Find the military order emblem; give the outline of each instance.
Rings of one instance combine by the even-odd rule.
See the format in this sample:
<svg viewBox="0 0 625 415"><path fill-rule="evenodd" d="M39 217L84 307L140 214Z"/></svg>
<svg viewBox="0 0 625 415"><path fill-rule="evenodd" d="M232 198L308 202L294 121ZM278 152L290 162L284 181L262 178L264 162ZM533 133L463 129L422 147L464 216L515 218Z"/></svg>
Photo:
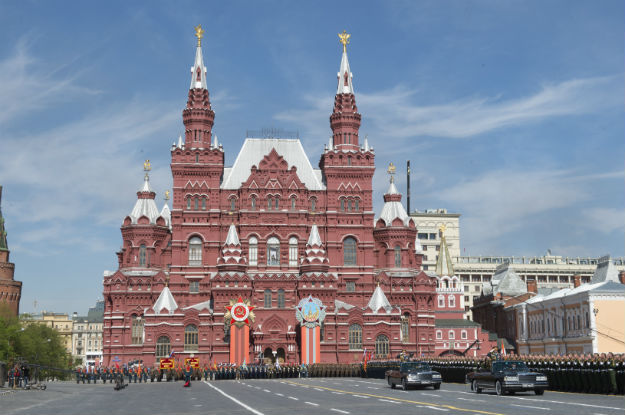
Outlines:
<svg viewBox="0 0 625 415"><path fill-rule="evenodd" d="M319 299L309 296L309 297L302 299L296 307L296 317L302 326L309 328L313 328L320 325L326 317L326 308Z"/></svg>
<svg viewBox="0 0 625 415"><path fill-rule="evenodd" d="M243 300L241 296L236 300L230 300L229 305L225 307L227 311L224 317L226 322L236 326L241 327L249 324L254 321L255 317L252 311L255 307L251 306L251 303L249 299Z"/></svg>

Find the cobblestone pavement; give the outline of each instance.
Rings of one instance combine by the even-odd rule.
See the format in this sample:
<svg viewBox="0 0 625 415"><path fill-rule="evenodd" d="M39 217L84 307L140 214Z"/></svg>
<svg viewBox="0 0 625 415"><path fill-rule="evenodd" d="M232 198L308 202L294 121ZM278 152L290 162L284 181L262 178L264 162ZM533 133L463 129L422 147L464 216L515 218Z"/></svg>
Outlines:
<svg viewBox="0 0 625 415"><path fill-rule="evenodd" d="M289 379L194 382L190 388L182 388L182 382L134 384L120 391L114 391L111 384L84 385L67 382L50 382L46 391L18 391L14 393L0 393L0 411L1 415L45 414L92 415L129 414L136 415L151 414L229 414L279 415L334 414L433 414L530 415L537 414L570 415L622 415L625 411L625 401L622 396L589 395L546 391L544 396L536 396L532 393L520 393L513 396L498 396L488 393L476 394L471 392L468 385L444 383L440 390L420 389L405 391L389 388L383 380L350 378L312 378L308 379Z"/></svg>

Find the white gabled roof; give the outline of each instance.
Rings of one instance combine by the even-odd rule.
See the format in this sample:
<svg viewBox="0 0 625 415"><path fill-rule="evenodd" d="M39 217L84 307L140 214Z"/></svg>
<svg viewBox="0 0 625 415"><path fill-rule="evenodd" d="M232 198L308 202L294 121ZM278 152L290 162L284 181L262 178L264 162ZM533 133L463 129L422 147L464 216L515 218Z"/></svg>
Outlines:
<svg viewBox="0 0 625 415"><path fill-rule="evenodd" d="M313 168L301 144L300 140L296 139L285 139L269 138L265 139L251 138L247 138L244 143L232 167L224 169L224 177L221 186L222 189L240 189L242 182L247 180L251 172L252 165L258 167L262 159L272 151L274 148L278 154L283 157L288 164L288 168L295 166L297 170L297 176L305 185L310 190L325 190L322 180L321 170Z"/></svg>
<svg viewBox="0 0 625 415"><path fill-rule="evenodd" d="M384 220L386 226L391 226L393 221L397 218L403 221L404 226L408 226L411 219L407 213L401 201L395 201L391 200L385 202L380 215L379 219ZM391 195L399 194L395 185L392 181L386 194Z"/></svg>
<svg viewBox="0 0 625 415"><path fill-rule="evenodd" d="M139 197L136 202L129 216L130 216L132 223L136 223L141 216L145 216L149 219L150 223L156 223L156 219L160 216L160 214L154 200L153 196L147 198ZM139 191L142 193L154 193L149 183L149 176L146 174L144 178L144 183L142 187Z"/></svg>
<svg viewBox="0 0 625 415"><path fill-rule="evenodd" d="M374 313L378 313L379 309L383 308L387 313L391 311L392 308L386 296L379 285L378 285L374 291L372 296L367 305L367 307L371 309Z"/></svg>
<svg viewBox="0 0 625 415"><path fill-rule="evenodd" d="M231 224L226 238L225 245L227 246L232 245L236 245L236 246L240 245L240 243L236 229L235 225Z"/></svg>
<svg viewBox="0 0 625 415"><path fill-rule="evenodd" d="M170 210L167 202L166 201L160 213L160 216L164 218L165 221L167 226L171 229L171 212Z"/></svg>
<svg viewBox="0 0 625 415"><path fill-rule="evenodd" d="M168 309L169 314L173 314L176 309L177 311L178 306L171 292L167 285L161 292L158 298L154 304L152 308L156 314L160 314L163 309Z"/></svg>
<svg viewBox="0 0 625 415"><path fill-rule="evenodd" d="M185 310L194 309L198 311L201 311L205 309L211 312L213 311L211 307L211 300L206 300L206 301L185 307L182 309Z"/></svg>
<svg viewBox="0 0 625 415"><path fill-rule="evenodd" d="M611 260L609 254L600 258L594 273L591 279L591 283L597 283L607 281L612 281L618 283L620 283L618 275L618 271Z"/></svg>
<svg viewBox="0 0 625 415"><path fill-rule="evenodd" d="M322 246L322 242L319 234L317 225L313 224L311 228L311 229L307 245L311 247L318 246L318 247Z"/></svg>

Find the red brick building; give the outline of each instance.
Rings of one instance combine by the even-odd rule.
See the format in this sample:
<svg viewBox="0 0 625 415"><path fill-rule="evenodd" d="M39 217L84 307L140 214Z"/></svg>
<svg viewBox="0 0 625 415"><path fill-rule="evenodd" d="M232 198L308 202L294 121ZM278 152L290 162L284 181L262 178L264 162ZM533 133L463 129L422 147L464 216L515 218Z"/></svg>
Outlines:
<svg viewBox="0 0 625 415"><path fill-rule="evenodd" d="M19 304L21 296L22 282L14 280L15 265L9 261L10 253L8 248L7 235L4 225L4 219L0 208L0 304L7 306L10 313L16 316L19 314ZM2 198L2 186L0 186L0 206Z"/></svg>
<svg viewBox="0 0 625 415"><path fill-rule="evenodd" d="M379 216L373 212L372 178L375 170L375 152L359 134L361 115L357 108L345 43L343 49L334 104L328 103L332 137L323 150L317 168L313 168L299 139L247 138L231 168L224 164L224 148L212 133L215 114L211 106L199 35L186 107L182 113L185 135L171 149L171 167L174 185L171 211L167 203L159 212L149 180L149 162L145 166L145 177L135 205L121 227L123 246L118 253L119 270L104 274L104 364L140 359L149 364L173 351L179 356L198 356L203 363L237 361L231 353L244 347L244 360L249 363L261 356L298 363L302 357L301 328L296 316L296 305L309 296L320 300L325 308L325 320L317 321L321 362L360 362L365 348L382 358L406 350L426 355L434 355L434 320L436 279L421 270L421 253L416 251L417 228L405 210L392 178ZM235 312L238 299L242 308Z"/></svg>

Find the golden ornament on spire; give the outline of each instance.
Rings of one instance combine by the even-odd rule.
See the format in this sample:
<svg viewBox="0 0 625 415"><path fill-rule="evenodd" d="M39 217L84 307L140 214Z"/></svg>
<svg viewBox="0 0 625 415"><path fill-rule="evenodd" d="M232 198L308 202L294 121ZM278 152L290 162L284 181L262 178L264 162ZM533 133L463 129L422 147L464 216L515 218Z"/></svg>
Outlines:
<svg viewBox="0 0 625 415"><path fill-rule="evenodd" d="M444 232L446 231L446 226L443 224L439 226L439 229L441 236L444 236Z"/></svg>
<svg viewBox="0 0 625 415"><path fill-rule="evenodd" d="M171 191L167 190L165 192L165 199L166 201L170 200L170 192Z"/></svg>
<svg viewBox="0 0 625 415"><path fill-rule="evenodd" d="M346 46L350 43L350 40L351 34L346 33L345 29L343 32L344 33L339 33L338 35L340 43L343 45L343 51L345 54L346 50Z"/></svg>
<svg viewBox="0 0 625 415"><path fill-rule="evenodd" d="M149 171L151 170L151 166L150 161L148 158L144 163L144 171L148 172Z"/></svg>
<svg viewBox="0 0 625 415"><path fill-rule="evenodd" d="M197 46L200 47L201 45L201 40L205 31L202 29L201 24L194 28L195 30L195 36L197 37L198 41Z"/></svg>
<svg viewBox="0 0 625 415"><path fill-rule="evenodd" d="M391 162L390 162L387 172L390 176L391 174L390 182L393 183L394 181L394 175L396 171L396 166Z"/></svg>

